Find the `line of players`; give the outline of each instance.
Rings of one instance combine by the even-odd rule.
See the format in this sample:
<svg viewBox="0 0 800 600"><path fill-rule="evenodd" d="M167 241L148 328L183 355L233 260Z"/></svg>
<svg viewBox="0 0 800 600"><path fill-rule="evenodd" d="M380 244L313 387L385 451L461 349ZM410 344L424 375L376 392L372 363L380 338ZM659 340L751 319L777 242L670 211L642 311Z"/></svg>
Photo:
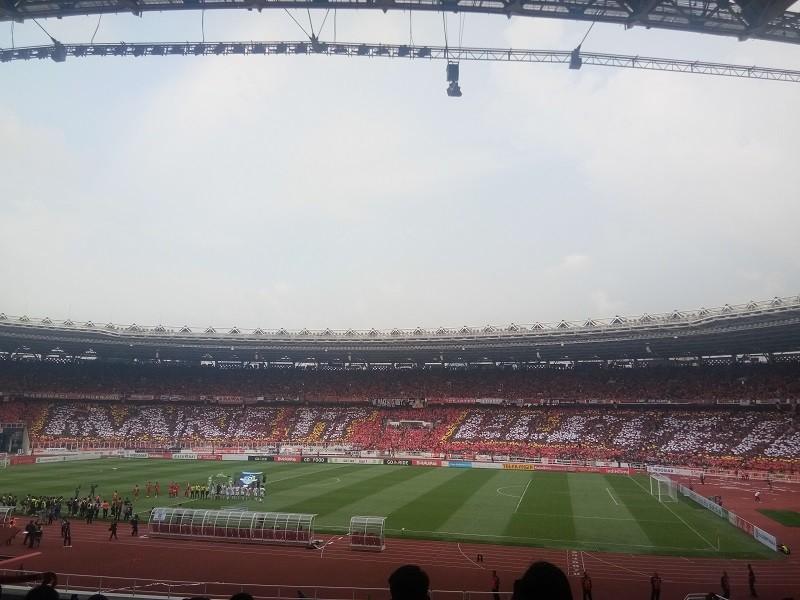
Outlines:
<svg viewBox="0 0 800 600"><path fill-rule="evenodd" d="M261 485L251 486L234 485L230 483L226 485L220 484L213 485L191 484L187 482L184 488L183 497L193 499L255 499L262 502L267 489ZM148 481L145 486L146 498L158 498L161 491L160 483ZM168 487L168 496L176 498L180 496L181 486L177 483L171 482ZM138 499L142 491L136 483L132 491L134 501Z"/></svg>

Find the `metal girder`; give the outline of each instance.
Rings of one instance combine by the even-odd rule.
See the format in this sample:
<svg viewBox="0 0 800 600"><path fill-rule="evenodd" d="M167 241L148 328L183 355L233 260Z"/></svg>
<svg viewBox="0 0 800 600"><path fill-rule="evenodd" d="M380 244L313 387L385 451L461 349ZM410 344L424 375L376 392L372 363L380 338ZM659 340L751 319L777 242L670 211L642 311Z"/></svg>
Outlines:
<svg viewBox="0 0 800 600"><path fill-rule="evenodd" d="M67 57L108 56L156 56L179 55L189 56L208 55L270 55L279 54L378 57L434 60L542 63L569 63L572 51L498 49L494 48L447 48L439 46L423 46L295 41L291 42L211 42L88 44L64 44ZM584 65L653 70L695 74L760 79L800 83L800 71L740 65L597 53L581 52L581 57ZM8 49L0 49L0 62L53 58L53 45Z"/></svg>
<svg viewBox="0 0 800 600"><path fill-rule="evenodd" d="M765 30L772 23L783 16L795 0L739 0L738 3L742 9L741 13L748 26L745 34L739 37L743 39L756 36L760 32Z"/></svg>
<svg viewBox="0 0 800 600"><path fill-rule="evenodd" d="M13 20L19 20L19 14L15 2L12 0L0 0L0 21Z"/></svg>
<svg viewBox="0 0 800 600"><path fill-rule="evenodd" d="M242 9L252 10L324 8L360 10L366 9L416 11L441 11L552 18L613 23L628 26L640 23L649 27L736 37L740 39L753 38L788 43L800 43L800 13L787 11L793 0L711 0L704 2L692 0L201 0L125 0L71 0L67 3L47 0L0 0L0 22L15 19L58 17L128 12L140 13L183 10Z"/></svg>
<svg viewBox="0 0 800 600"><path fill-rule="evenodd" d="M633 11L630 18L630 25L641 24L645 24L647 21L650 14L653 10L662 0L634 0L627 2Z"/></svg>

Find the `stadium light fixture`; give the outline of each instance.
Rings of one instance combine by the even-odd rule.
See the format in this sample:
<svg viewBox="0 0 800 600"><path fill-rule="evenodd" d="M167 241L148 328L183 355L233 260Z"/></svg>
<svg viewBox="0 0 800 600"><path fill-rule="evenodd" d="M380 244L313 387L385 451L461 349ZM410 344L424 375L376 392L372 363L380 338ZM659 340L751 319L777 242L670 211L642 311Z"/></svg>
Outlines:
<svg viewBox="0 0 800 600"><path fill-rule="evenodd" d="M61 63L66 62L67 52L65 46L57 40L53 39L54 46L51 54L51 58L54 62Z"/></svg>
<svg viewBox="0 0 800 600"><path fill-rule="evenodd" d="M462 93L459 84L459 62L448 62L446 69L448 85L446 92L449 97L461 97Z"/></svg>
<svg viewBox="0 0 800 600"><path fill-rule="evenodd" d="M582 65L582 59L580 54L580 50L581 46L580 45L571 51L570 59L569 64L569 69L574 70L579 70Z"/></svg>

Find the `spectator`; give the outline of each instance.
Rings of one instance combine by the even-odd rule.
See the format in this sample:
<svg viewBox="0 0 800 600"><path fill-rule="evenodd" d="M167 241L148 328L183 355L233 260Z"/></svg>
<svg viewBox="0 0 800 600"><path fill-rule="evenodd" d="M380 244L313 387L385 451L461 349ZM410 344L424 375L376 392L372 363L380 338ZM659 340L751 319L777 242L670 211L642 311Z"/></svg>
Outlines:
<svg viewBox="0 0 800 600"><path fill-rule="evenodd" d="M417 565L405 565L395 570L390 576L388 581L392 600L429 600L429 579L427 574Z"/></svg>
<svg viewBox="0 0 800 600"><path fill-rule="evenodd" d="M541 561L533 563L521 578L514 582L513 600L572 600L572 594L568 579L561 569L548 562Z"/></svg>

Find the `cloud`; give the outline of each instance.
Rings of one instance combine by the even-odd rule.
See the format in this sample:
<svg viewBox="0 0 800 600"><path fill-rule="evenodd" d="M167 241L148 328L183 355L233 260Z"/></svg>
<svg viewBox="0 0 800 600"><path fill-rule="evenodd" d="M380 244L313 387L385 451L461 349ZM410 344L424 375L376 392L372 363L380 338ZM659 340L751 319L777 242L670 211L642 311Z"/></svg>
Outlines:
<svg viewBox="0 0 800 600"><path fill-rule="evenodd" d="M382 327L526 323L686 308L798 293L800 277L797 195L792 177L798 156L792 142L800 133L793 85L585 67L576 72L559 65L461 63L463 99L446 98L443 62L370 58L248 57L75 59L58 66L46 61L5 65L0 104L0 250L10 258L1 267L0 311L154 323L278 327ZM800 50L792 47L597 25L585 45L594 50L800 65ZM573 48L585 34L587 23L467 16L463 40L470 45ZM443 43L441 16L363 11L343 17L339 11L337 39L407 42L410 24L416 43ZM98 36L103 39L197 39L200 14L104 17ZM206 12L206 39L297 38L296 25L273 13ZM84 42L96 20L65 19L55 34ZM458 36L458 19L449 18L450 40Z"/></svg>
<svg viewBox="0 0 800 600"><path fill-rule="evenodd" d="M583 269L590 265L590 257L584 254L570 254L563 257L559 263L557 268L560 270L565 270L570 271Z"/></svg>

